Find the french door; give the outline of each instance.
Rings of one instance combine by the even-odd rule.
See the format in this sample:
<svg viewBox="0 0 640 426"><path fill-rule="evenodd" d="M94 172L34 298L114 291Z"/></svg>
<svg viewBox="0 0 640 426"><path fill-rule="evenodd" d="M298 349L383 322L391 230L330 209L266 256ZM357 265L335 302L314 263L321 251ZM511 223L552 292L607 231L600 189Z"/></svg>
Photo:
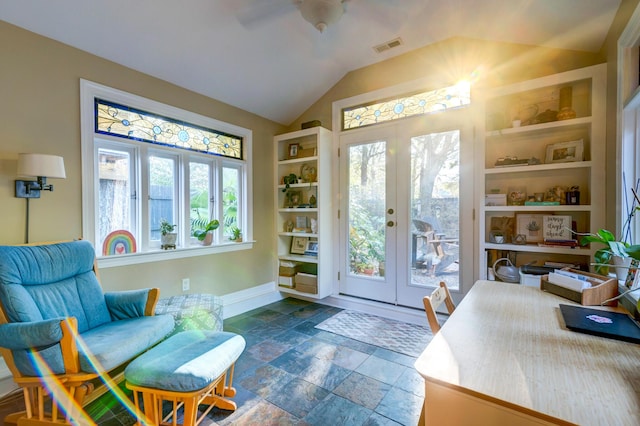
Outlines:
<svg viewBox="0 0 640 426"><path fill-rule="evenodd" d="M445 114L436 114L344 132L339 136L340 158L339 168L340 194L340 293L357 297L418 308L422 308L422 297L430 292L441 281L445 281L454 294L460 297L468 289L462 284L464 279L471 280L473 268L473 156L472 133L462 125L470 122L467 111L452 111Z"/></svg>

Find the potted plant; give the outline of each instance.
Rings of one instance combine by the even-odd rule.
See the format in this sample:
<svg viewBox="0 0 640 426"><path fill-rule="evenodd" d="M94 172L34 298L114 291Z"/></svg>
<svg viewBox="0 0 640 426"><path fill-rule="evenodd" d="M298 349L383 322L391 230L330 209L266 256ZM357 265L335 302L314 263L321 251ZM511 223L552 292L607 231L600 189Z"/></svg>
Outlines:
<svg viewBox="0 0 640 426"><path fill-rule="evenodd" d="M175 230L176 225L169 222L165 219L161 219L160 223L161 241L161 249L165 249L176 248L177 233L172 232Z"/></svg>
<svg viewBox="0 0 640 426"><path fill-rule="evenodd" d="M213 240L213 236L212 231L216 230L219 226L219 221L215 219L208 221L199 218L192 221L192 226L193 230L192 235L198 239L203 245L211 245Z"/></svg>
<svg viewBox="0 0 640 426"><path fill-rule="evenodd" d="M601 229L595 234L587 234L582 236L579 243L583 246L592 243L598 243L605 246L597 250L594 255L595 261L595 272L607 275L609 271L609 266L614 256L618 256L622 258L633 258L640 261L640 245L631 245L626 242L617 240L613 233L605 229Z"/></svg>
<svg viewBox="0 0 640 426"><path fill-rule="evenodd" d="M238 242L242 242L242 233L240 229L238 227L234 226L233 226L230 231L231 231L231 234L229 238L230 241Z"/></svg>

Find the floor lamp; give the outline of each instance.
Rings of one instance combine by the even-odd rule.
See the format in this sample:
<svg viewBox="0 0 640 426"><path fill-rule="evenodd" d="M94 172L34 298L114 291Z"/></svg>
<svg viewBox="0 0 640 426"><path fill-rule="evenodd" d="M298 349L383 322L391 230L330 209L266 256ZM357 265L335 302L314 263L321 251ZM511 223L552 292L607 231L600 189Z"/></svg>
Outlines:
<svg viewBox="0 0 640 426"><path fill-rule="evenodd" d="M47 183L47 178L66 178L63 157L51 155L39 154L19 154L17 170L17 175L23 177L35 177L37 181L27 180L15 180L15 198L26 198L26 214L25 237L25 243L29 243L29 200L32 198L40 198L40 191L53 191L53 185Z"/></svg>

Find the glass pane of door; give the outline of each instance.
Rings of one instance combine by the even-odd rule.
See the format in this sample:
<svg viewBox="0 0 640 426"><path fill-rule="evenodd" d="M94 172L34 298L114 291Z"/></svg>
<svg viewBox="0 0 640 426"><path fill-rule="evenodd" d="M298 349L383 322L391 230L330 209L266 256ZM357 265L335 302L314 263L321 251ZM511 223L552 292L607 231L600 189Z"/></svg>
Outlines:
<svg viewBox="0 0 640 426"><path fill-rule="evenodd" d="M348 253L349 259L349 274L373 276L384 276L385 257L385 218L386 142L378 141L366 144L350 146L349 151L348 219L349 235Z"/></svg>
<svg viewBox="0 0 640 426"><path fill-rule="evenodd" d="M411 242L411 283L417 286L436 287L440 281L445 281L450 289L459 289L460 189L460 132L456 130L415 136L411 138Z"/></svg>

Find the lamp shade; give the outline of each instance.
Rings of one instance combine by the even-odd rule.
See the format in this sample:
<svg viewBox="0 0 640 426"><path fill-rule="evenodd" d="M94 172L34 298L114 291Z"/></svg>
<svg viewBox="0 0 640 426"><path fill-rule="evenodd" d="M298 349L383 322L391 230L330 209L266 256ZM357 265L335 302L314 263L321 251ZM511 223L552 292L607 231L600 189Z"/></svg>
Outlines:
<svg viewBox="0 0 640 426"><path fill-rule="evenodd" d="M66 178L64 163L63 157L59 156L40 154L25 154L21 153L18 158L17 175L27 177Z"/></svg>

